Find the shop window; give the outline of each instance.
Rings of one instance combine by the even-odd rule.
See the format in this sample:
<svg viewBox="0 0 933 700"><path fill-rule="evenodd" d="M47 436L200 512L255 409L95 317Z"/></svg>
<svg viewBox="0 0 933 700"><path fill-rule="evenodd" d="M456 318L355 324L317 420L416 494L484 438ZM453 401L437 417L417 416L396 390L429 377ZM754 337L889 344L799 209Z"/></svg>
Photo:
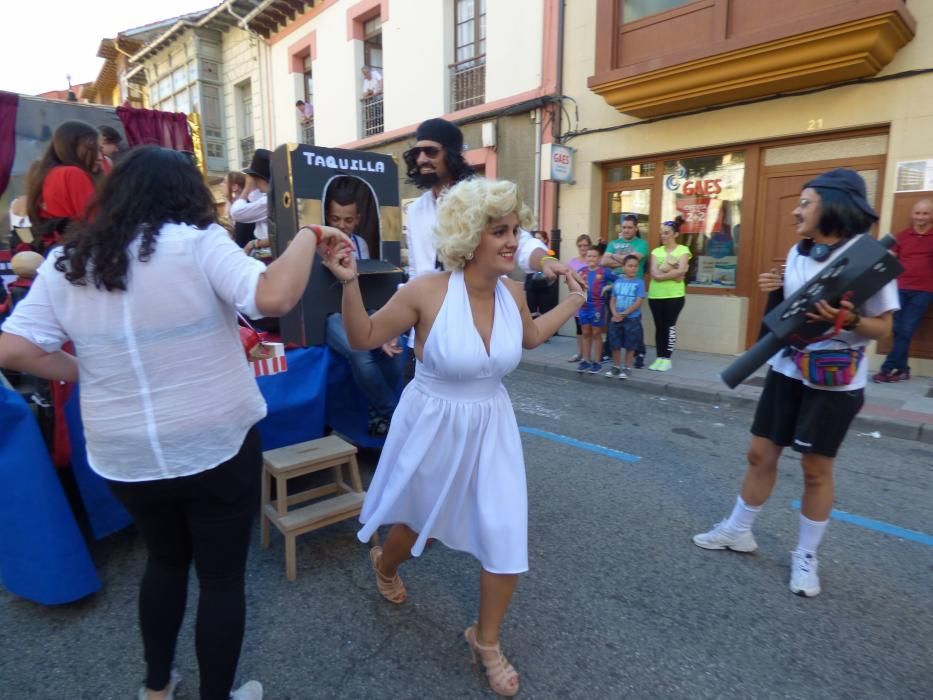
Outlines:
<svg viewBox="0 0 933 700"><path fill-rule="evenodd" d="M638 217L639 237L644 238L648 235L651 197L651 189L646 188L642 189L631 189L609 192L607 198L607 228L600 236L600 241L609 242L622 236L622 222L626 215L634 215Z"/></svg>
<svg viewBox="0 0 933 700"><path fill-rule="evenodd" d="M663 12L684 5L688 4L694 0L619 0L621 7L621 15L624 22L631 22L642 18L646 16Z"/></svg>
<svg viewBox="0 0 933 700"><path fill-rule="evenodd" d="M723 154L680 159L665 162L661 209L662 221L674 220L679 214L684 220L680 232L679 241L690 249L692 256L686 280L690 285L720 288L734 288L736 284L736 272L741 223L741 209L745 164L743 151Z"/></svg>
<svg viewBox="0 0 933 700"><path fill-rule="evenodd" d="M606 178L609 183L635 180L653 178L656 171L656 162L647 163L609 166L606 171Z"/></svg>

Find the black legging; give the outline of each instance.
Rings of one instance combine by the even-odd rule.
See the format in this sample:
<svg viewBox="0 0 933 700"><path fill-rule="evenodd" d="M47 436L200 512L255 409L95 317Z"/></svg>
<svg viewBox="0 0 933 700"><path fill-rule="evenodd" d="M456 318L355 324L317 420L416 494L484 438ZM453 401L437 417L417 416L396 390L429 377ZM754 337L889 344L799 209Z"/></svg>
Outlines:
<svg viewBox="0 0 933 700"><path fill-rule="evenodd" d="M685 305L685 297L677 297L661 299L649 299L649 305L655 322L655 339L657 358L670 358L676 342L676 330L675 325L679 315Z"/></svg>
<svg viewBox="0 0 933 700"><path fill-rule="evenodd" d="M201 700L228 700L235 676L243 639L245 620L244 576L254 512L258 508L262 454L258 429L250 429L238 454L215 468L190 476L146 482L108 482L112 491L133 517L149 553L140 589L139 613L147 671L145 686L156 691L165 687L169 681L178 633L185 613L189 569L193 559L199 582L199 594L195 639L200 677Z"/></svg>

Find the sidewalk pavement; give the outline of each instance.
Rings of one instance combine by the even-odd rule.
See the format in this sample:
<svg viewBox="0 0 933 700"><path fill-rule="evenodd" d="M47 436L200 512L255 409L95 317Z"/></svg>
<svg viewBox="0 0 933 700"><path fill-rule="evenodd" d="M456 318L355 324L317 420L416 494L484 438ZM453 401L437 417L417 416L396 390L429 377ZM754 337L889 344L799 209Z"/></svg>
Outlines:
<svg viewBox="0 0 933 700"><path fill-rule="evenodd" d="M719 373L734 360L734 356L679 350L674 351L672 369L666 372L658 372L645 369L633 371L629 380L608 379L602 373L609 369L610 363L604 363L599 375L581 374L576 373L577 364L566 361L577 351L575 337L556 336L534 350L524 350L521 368L550 374L565 373L577 381L616 385L623 391L632 389L686 399L726 405L754 407L761 393L767 365L759 369L755 374L734 390L730 390L720 378ZM933 377L913 377L910 381L884 384L868 382L865 404L852 426L851 430L880 437L893 437L933 444ZM653 348L649 348L646 366L654 360Z"/></svg>

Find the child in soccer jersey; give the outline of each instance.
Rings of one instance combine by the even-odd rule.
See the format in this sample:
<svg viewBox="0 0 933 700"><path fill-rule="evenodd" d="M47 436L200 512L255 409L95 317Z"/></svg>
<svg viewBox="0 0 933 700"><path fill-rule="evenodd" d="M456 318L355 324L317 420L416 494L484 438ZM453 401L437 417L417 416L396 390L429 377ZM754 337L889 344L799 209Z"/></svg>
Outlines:
<svg viewBox="0 0 933 700"><path fill-rule="evenodd" d="M644 280L637 274L639 269L639 258L635 255L626 255L622 267L624 276L617 278L612 287L610 302L610 320L608 336L612 353L612 367L604 375L610 378L626 379L631 371L635 354L643 338L641 319L641 308L645 295ZM625 361L622 365L621 351L625 350Z"/></svg>
<svg viewBox="0 0 933 700"><path fill-rule="evenodd" d="M602 335L606 323L607 309L606 295L611 291L611 286L617 276L609 269L599 265L601 254L595 247L586 252L587 267L580 272L585 279L587 286L587 300L578 313L583 335L582 345L583 357L577 368L577 372L595 374L600 373L603 344Z"/></svg>

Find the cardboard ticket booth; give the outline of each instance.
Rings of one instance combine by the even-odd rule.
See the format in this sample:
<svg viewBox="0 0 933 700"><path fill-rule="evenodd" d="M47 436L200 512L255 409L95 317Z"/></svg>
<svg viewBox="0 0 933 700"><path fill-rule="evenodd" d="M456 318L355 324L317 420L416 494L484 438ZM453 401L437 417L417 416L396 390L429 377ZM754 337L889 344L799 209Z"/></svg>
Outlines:
<svg viewBox="0 0 933 700"><path fill-rule="evenodd" d="M392 296L403 279L401 264L401 217L397 166L392 157L376 153L293 144L287 144L276 149L271 160L270 237L274 256L281 255L301 225L326 224L326 207L335 188L352 188L361 218L357 232L366 242L371 259L358 261L362 295L367 309L378 309ZM304 346L324 344L327 315L340 310L341 286L316 255L311 278L303 297L292 311L280 319L281 336L285 342Z"/></svg>

